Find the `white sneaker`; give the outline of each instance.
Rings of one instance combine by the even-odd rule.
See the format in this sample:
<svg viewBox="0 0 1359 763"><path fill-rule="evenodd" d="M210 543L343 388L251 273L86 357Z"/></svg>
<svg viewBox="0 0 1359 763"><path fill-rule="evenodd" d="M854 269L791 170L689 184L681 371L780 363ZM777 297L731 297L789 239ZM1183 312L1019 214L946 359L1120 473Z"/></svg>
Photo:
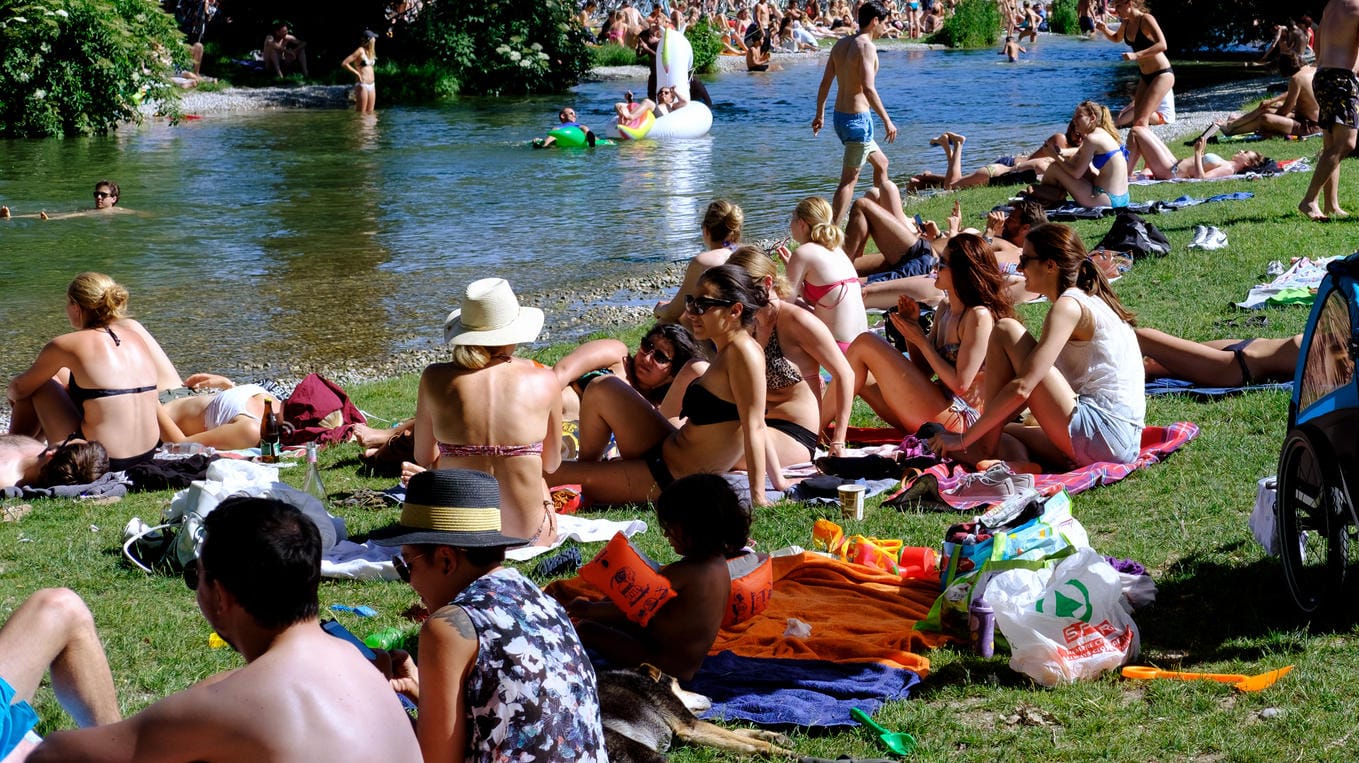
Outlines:
<svg viewBox="0 0 1359 763"><path fill-rule="evenodd" d="M1206 237L1208 232L1208 227L1201 225L1197 225L1194 230L1194 236L1191 242L1188 246L1189 249L1198 248Z"/></svg>
<svg viewBox="0 0 1359 763"><path fill-rule="evenodd" d="M1006 463L993 464L985 472L964 474L954 488L946 492L951 496L983 499L990 498L1002 499L1014 495L1022 489L1033 490L1034 482L1032 474L1013 474Z"/></svg>
<svg viewBox="0 0 1359 763"><path fill-rule="evenodd" d="M1225 248L1228 244L1227 234L1215 227L1210 226L1208 230L1208 234L1200 244L1200 248L1206 250L1215 250Z"/></svg>

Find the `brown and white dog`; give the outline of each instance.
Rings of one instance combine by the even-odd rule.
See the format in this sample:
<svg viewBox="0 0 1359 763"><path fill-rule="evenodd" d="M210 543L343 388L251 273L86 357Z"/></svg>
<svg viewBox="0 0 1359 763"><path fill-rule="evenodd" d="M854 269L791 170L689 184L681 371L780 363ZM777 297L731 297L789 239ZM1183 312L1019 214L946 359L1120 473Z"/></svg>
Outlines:
<svg viewBox="0 0 1359 763"><path fill-rule="evenodd" d="M698 719L695 714L711 707L711 701L704 696L682 690L677 680L651 665L644 664L636 668L610 669L598 673L597 681L607 754L611 763L658 763L666 760L665 753L676 735L683 742L742 753L756 753L791 757L796 754L782 746L790 743L782 734L758 729L729 729Z"/></svg>

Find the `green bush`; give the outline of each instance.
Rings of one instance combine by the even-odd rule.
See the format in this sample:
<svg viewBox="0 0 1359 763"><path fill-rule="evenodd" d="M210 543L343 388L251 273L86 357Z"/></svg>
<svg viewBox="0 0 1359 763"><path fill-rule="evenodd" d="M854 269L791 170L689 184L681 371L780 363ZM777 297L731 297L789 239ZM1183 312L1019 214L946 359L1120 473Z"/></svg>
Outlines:
<svg viewBox="0 0 1359 763"><path fill-rule="evenodd" d="M1054 0L1049 16L1049 31L1054 33L1071 35L1080 33L1076 0Z"/></svg>
<svg viewBox="0 0 1359 763"><path fill-rule="evenodd" d="M707 20L703 19L688 27L685 32L685 36L689 41L693 50L693 63L695 71L701 73L710 73L715 70L717 61L723 48L720 32L712 27Z"/></svg>
<svg viewBox="0 0 1359 763"><path fill-rule="evenodd" d="M997 4L992 0L962 0L956 8L954 14L946 20L942 29L930 38L930 42L954 48L973 48L988 47L995 44L1002 24Z"/></svg>
<svg viewBox="0 0 1359 763"><path fill-rule="evenodd" d="M36 137L104 133L123 122L140 120L139 104L148 99L165 103L167 111L174 112L178 89L169 83L173 58L187 65L187 50L172 17L162 12L154 0L0 0L0 136Z"/></svg>
<svg viewBox="0 0 1359 763"><path fill-rule="evenodd" d="M383 102L396 103L426 103L456 96L459 91L459 80L446 70L432 62L404 63L389 59L380 59L375 68L375 75L381 84Z"/></svg>
<svg viewBox="0 0 1359 763"><path fill-rule="evenodd" d="M610 43L601 46L590 48L592 67L621 66L637 65L637 58L634 50L615 43Z"/></svg>
<svg viewBox="0 0 1359 763"><path fill-rule="evenodd" d="M564 91L577 83L592 62L583 30L574 20L575 4L570 0L488 0L484 2L458 1L427 4L412 30L412 45L399 56L404 62L430 62L439 73L438 82L457 81L463 94L498 95Z"/></svg>

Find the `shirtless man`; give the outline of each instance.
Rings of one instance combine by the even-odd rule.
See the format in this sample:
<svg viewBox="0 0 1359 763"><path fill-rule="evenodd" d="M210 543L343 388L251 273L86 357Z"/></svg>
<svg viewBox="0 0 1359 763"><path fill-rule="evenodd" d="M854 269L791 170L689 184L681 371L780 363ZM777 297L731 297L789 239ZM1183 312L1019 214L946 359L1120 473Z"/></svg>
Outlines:
<svg viewBox="0 0 1359 763"><path fill-rule="evenodd" d="M1266 101L1255 109L1241 116L1221 124L1221 133L1231 135L1256 132L1265 135L1290 136L1305 136L1319 131L1319 106L1311 84L1317 68L1312 65L1302 65L1300 58L1293 54L1288 55L1300 65L1289 79L1288 89L1285 95Z"/></svg>
<svg viewBox="0 0 1359 763"><path fill-rule="evenodd" d="M1096 30L1095 23L1095 0L1079 0L1077 10L1079 21L1079 28L1082 34L1093 39Z"/></svg>
<svg viewBox="0 0 1359 763"><path fill-rule="evenodd" d="M645 26L643 17L630 0L626 0L621 9L626 28L626 34L625 45L630 48L635 48L639 37Z"/></svg>
<svg viewBox="0 0 1359 763"><path fill-rule="evenodd" d="M66 213L48 214L44 209L35 216L43 220L60 219L82 216L98 213L112 214L130 211L116 206L120 197L119 185L108 180L101 180L96 183L93 194L94 204L93 208ZM6 206L0 206L0 219L5 219L13 217L34 217L34 215L12 215L10 208Z"/></svg>
<svg viewBox="0 0 1359 763"><path fill-rule="evenodd" d="M770 34L772 21L771 18L771 4L766 0L759 0L754 6L754 14L755 24L766 36Z"/></svg>
<svg viewBox="0 0 1359 763"><path fill-rule="evenodd" d="M875 78L878 67L877 51L873 41L881 36L886 29L887 11L880 0L865 0L858 12L859 32L836 42L829 56L818 91L815 117L812 122L813 133L818 135L824 123L824 109L832 82L837 84L833 121L836 133L844 146L841 176L832 203L833 220L838 224L848 210L859 174L866 160L873 165L874 186L882 190L891 184L887 174L888 160L873 138L873 126L870 108L878 114L884 125L887 143L893 143L898 131L887 113L875 87Z"/></svg>
<svg viewBox="0 0 1359 763"><path fill-rule="evenodd" d="M281 22L274 31L265 37L263 44L263 59L266 71L272 71L278 79L282 79L284 75L282 69L285 64L295 63L304 78L309 77L306 60L305 42L290 34L288 24Z"/></svg>
<svg viewBox="0 0 1359 763"><path fill-rule="evenodd" d="M1330 0L1324 9L1316 42L1316 71L1312 82L1314 94L1319 106L1319 123L1324 132L1323 149L1318 158L1311 181L1298 209L1315 222L1349 215L1340 206L1337 198L1340 161L1354 150L1359 129L1359 79L1354 74L1359 61L1359 0ZM1326 205L1324 212L1317 204L1318 195L1324 191Z"/></svg>
<svg viewBox="0 0 1359 763"><path fill-rule="evenodd" d="M213 629L247 660L244 667L218 675L160 701L132 717L112 725L54 733L28 759L35 763L89 761L202 761L256 763L291 761L385 761L417 763L422 756L410 722L385 678L351 644L324 633L317 621L321 542L316 525L295 508L270 498L232 498L221 503L204 521L205 536L198 562L186 569L185 582L197 592L198 606Z"/></svg>

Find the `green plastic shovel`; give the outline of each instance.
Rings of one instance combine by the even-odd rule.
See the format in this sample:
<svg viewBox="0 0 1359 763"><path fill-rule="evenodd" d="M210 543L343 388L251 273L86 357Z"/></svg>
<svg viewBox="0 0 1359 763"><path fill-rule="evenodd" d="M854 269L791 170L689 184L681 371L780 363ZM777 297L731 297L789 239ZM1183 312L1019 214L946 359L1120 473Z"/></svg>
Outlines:
<svg viewBox="0 0 1359 763"><path fill-rule="evenodd" d="M917 744L916 739L908 733L900 732L893 732L883 727L871 719L865 712L858 708L851 708L851 715L855 720L873 729L879 733L879 740L889 751L902 756L909 755L915 748Z"/></svg>

